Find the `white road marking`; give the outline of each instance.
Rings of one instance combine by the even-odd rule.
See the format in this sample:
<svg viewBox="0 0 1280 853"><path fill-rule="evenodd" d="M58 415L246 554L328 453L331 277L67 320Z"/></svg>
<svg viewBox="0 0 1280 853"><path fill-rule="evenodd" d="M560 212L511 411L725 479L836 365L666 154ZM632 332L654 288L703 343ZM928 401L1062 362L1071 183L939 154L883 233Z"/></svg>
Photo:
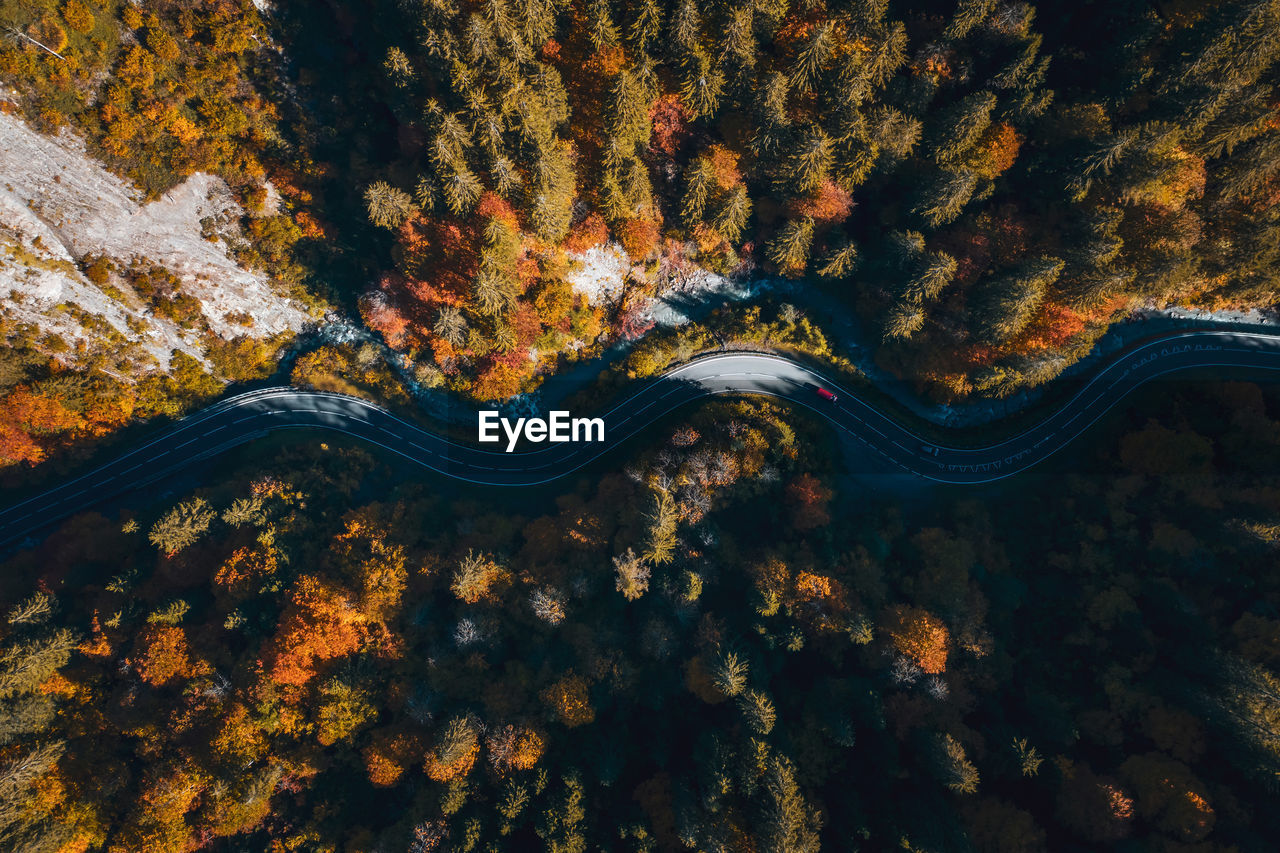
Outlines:
<svg viewBox="0 0 1280 853"><path fill-rule="evenodd" d="M1011 454L1000 449L1033 442L1036 449L1057 435L1057 430L1041 437L1045 421L990 448L939 448L958 459L975 459L972 463L949 465L949 469L975 473L1001 468L1000 462L978 461L995 454L994 459L1031 459L1015 468L1012 462L997 475L983 478L942 479L922 470L912 472L932 481L976 484L1006 478L1057 452L1111 410L1134 389L1158 377L1186 368L1242 367L1274 371L1280 368L1259 361L1280 361L1280 334L1201 330L1176 333L1130 350L1099 370L1062 408L1080 407L1062 426L1063 430L1083 415L1094 416L1043 453L1030 454L1030 448ZM316 400L339 400L369 412L365 417L326 409L281 408L254 413L231 422L237 425L260 415L279 415L293 412L335 415L373 427L377 418L387 419L405 428L399 433L377 424L377 429L404 442L406 436L424 436L446 448L455 447L494 458L502 453L479 450L430 433L363 399L330 392L301 392L290 387L259 390L228 399L181 419L168 431L58 488L78 483L90 483L76 493L47 504L47 509L31 510L39 501L48 500L50 493L34 496L1 512L0 516L27 506L28 513L8 525L40 513L48 522L67 515L59 510L59 504L91 490L122 479L124 475L151 463L159 463L175 451L166 449L112 476L105 472L163 442L170 441L192 427L239 406L275 405L274 400L283 400L286 407L309 395ZM811 380L840 391L840 385L818 372L773 355L738 353L712 355L680 366L644 386L603 414L604 418L648 394L662 381L677 381L679 375L714 363L744 359L773 363L804 378L804 382L784 373L715 373L705 376L693 375L690 383L700 385L704 395L736 391L778 397L786 396L763 388L741 387L712 388L715 380L732 376L766 377L801 388ZM834 407L844 423L797 396L785 398L812 411L905 470L913 469L870 442L860 431L868 431L887 438L871 421L883 422L910 439L923 440L857 395L848 395L849 406ZM513 457L527 463L541 455L559 453L562 462L581 455L583 460L570 470L561 471L535 481L491 483L504 486L537 485L571 474L641 431L646 424L638 424L617 439L599 447L583 447L566 454L551 447ZM285 423L273 428L331 428L370 442L431 470L473 483L486 483L445 471L360 433L325 424ZM1171 356L1194 353L1206 353L1204 362L1193 359L1163 370L1140 369ZM272 427L238 435L196 457L200 459L220 450L267 433ZM615 430L685 386L681 383L610 427ZM526 464L521 468L476 467L492 471L533 471L556 467L555 459L536 466ZM1212 352L1247 354L1250 360L1212 361ZM1128 378L1129 387L1108 403L1107 394ZM227 423L206 432L204 437L226 429ZM916 464L940 465L935 459L925 459ZM911 450L896 440L892 442L913 457ZM663 409L664 414L683 404L684 400ZM1243 348L1265 344L1271 349ZM1228 342L1237 342L1235 347L1223 345ZM1202 341L1222 341L1216 345ZM420 446L423 453L435 455Z"/></svg>

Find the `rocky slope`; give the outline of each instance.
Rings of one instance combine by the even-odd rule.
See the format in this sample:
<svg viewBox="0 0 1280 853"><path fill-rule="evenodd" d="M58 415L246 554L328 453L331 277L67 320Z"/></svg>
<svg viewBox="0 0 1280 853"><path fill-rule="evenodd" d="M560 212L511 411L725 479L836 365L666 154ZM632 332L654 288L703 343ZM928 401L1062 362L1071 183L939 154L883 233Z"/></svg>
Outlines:
<svg viewBox="0 0 1280 853"><path fill-rule="evenodd" d="M205 174L195 175L148 204L136 189L88 155L80 140L66 133L56 138L42 135L14 115L0 112L0 311L8 321L32 325L63 361L71 362L106 345L129 352L132 370L166 367L173 349L201 358L208 333L227 340L243 334L258 338L301 329L309 319L305 306L275 291L266 275L238 265L218 231L227 234L242 213L222 180ZM154 300L130 286L130 276L120 274L131 267L164 268L175 277L168 280L200 315L180 321L156 314ZM111 273L86 276L83 271L87 258L109 258Z"/></svg>

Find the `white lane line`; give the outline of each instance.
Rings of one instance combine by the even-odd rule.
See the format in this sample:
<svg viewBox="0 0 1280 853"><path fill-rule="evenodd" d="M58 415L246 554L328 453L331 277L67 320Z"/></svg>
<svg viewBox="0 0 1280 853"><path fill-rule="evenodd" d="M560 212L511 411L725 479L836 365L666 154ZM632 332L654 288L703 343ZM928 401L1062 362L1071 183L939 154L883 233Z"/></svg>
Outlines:
<svg viewBox="0 0 1280 853"><path fill-rule="evenodd" d="M1104 384L1118 373L1123 372L1119 379L1112 379L1110 387L1114 387L1132 374L1133 359L1141 357L1144 352L1151 353L1147 361L1154 360L1157 348L1180 339L1210 339L1242 341L1258 340L1273 348L1277 342L1277 337L1274 333L1263 335L1241 332L1195 330L1156 340L1123 355L1122 360L1118 360L1095 375L1068 405L1081 403L1088 395L1091 386L1097 397L1085 405L1085 410L1072 417L1071 423L1081 414L1090 415L1085 428L1094 423L1116 405L1123 396L1108 402ZM188 429L197 423L208 420L215 414L228 411L245 403L252 394L254 401L278 398L284 401L281 405L288 405L306 394L315 394L319 397L348 400L380 417L385 417L402 424L414 434L425 434L424 430L380 409L366 401L342 395L319 392L300 392L295 389L266 389L228 400L209 409L183 419L169 432L140 447L126 453L121 457L76 479L82 482L88 477L96 476L103 477L109 467L120 464L130 458L137 458L141 452L162 442L171 440L182 431ZM1148 371L1139 371L1131 382L1130 391L1152 379L1185 368L1210 367L1227 367L1231 368L1250 367L1267 370L1277 369L1266 365L1252 364L1206 362L1189 364L1161 371L1152 375L1142 375ZM855 396L851 398L852 404L867 412L865 418L876 418L913 437L918 438L906 428L895 423L864 401ZM931 476L923 472L916 472L923 478L936 481L977 484L1004 478L1020 471L1020 467L995 476L982 479L947 480ZM664 377L665 381L673 381L676 376L686 370L704 365L709 359L724 358L740 358L741 354L726 354L722 356L713 356L689 363L673 370ZM1010 438L993 447L960 449L944 448L969 455L981 452L988 453L1013 444L1033 431L1029 429L1023 435ZM854 414L848 407L840 406L841 415L852 418L858 425L879 433L864 417ZM649 384L613 407L610 412L616 411L630 400L638 400L653 390L655 384ZM1226 347L1225 352L1241 352L1257 357L1278 355L1275 351L1241 349ZM789 365L794 370L795 365L775 356L751 354L750 357ZM155 462L162 457L170 455L170 451L165 451L125 471L132 471L149 462ZM709 388L707 379L695 378L695 383L703 385L702 394L719 393ZM822 379L821 374L813 370L801 369L804 375ZM865 444L867 439L841 424L843 430L852 434ZM10 509L16 509L24 504L30 506L31 501L39 500L40 496L35 496ZM1213 351L1223 352L1224 347L1205 346L1206 353ZM288 414L288 410L276 410L262 413L267 415ZM1061 445L1051 448L1049 456L1069 443L1070 438ZM818 410L801 400L793 400L808 408ZM617 443L610 443L609 447L601 447L600 454L610 449ZM789 377L777 377L791 384L797 384ZM379 427L389 435L396 436L395 432ZM402 456L407 455L393 448L386 448ZM1102 406L1102 412L1093 412L1094 406ZM569 471L553 476L549 479L557 479ZM498 483L497 485L521 485L517 483ZM438 439L447 444L454 444L447 439ZM766 391L756 391L766 395L775 396ZM56 510L56 504L49 509ZM112 479L116 479L121 475L115 475ZM629 421L630 416L621 422ZM548 482L546 478L539 482ZM526 483L533 486L537 483ZM262 431L254 435L266 433Z"/></svg>

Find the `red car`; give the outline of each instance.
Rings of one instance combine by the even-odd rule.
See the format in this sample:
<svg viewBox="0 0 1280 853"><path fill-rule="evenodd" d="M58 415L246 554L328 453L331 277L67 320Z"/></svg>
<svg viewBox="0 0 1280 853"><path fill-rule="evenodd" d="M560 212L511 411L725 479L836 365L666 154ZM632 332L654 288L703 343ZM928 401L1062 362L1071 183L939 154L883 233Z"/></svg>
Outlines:
<svg viewBox="0 0 1280 853"><path fill-rule="evenodd" d="M817 394L823 399L833 403L839 399L836 394L824 388L817 388Z"/></svg>

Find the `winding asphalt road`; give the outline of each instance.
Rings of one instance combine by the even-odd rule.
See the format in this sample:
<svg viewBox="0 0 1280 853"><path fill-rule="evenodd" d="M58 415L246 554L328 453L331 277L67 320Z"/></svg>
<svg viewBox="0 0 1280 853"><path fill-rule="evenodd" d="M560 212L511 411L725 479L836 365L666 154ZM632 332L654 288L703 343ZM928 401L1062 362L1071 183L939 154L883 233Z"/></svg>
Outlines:
<svg viewBox="0 0 1280 853"><path fill-rule="evenodd" d="M186 417L161 434L87 474L0 511L0 543L12 541L114 495L132 491L195 462L274 431L286 429L326 429L357 437L431 471L470 483L495 486L528 486L546 483L575 472L673 410L693 400L713 394L760 394L783 398L809 408L903 470L932 481L951 484L977 484L1002 479L1028 469L1064 447L1138 386L1162 375L1191 368L1240 368L1280 370L1280 335L1219 331L1191 331L1171 334L1123 353L1098 371L1066 404L1035 426L1013 438L987 447L959 448L937 446L921 438L825 376L779 356L729 352L689 362L644 385L603 414L575 412L575 416L603 416L606 441L524 445L511 453L501 452L506 440L489 450L460 444L416 426L365 400L339 394L282 387L261 390L233 397ZM839 399L831 403L816 393L820 387L835 392Z"/></svg>

